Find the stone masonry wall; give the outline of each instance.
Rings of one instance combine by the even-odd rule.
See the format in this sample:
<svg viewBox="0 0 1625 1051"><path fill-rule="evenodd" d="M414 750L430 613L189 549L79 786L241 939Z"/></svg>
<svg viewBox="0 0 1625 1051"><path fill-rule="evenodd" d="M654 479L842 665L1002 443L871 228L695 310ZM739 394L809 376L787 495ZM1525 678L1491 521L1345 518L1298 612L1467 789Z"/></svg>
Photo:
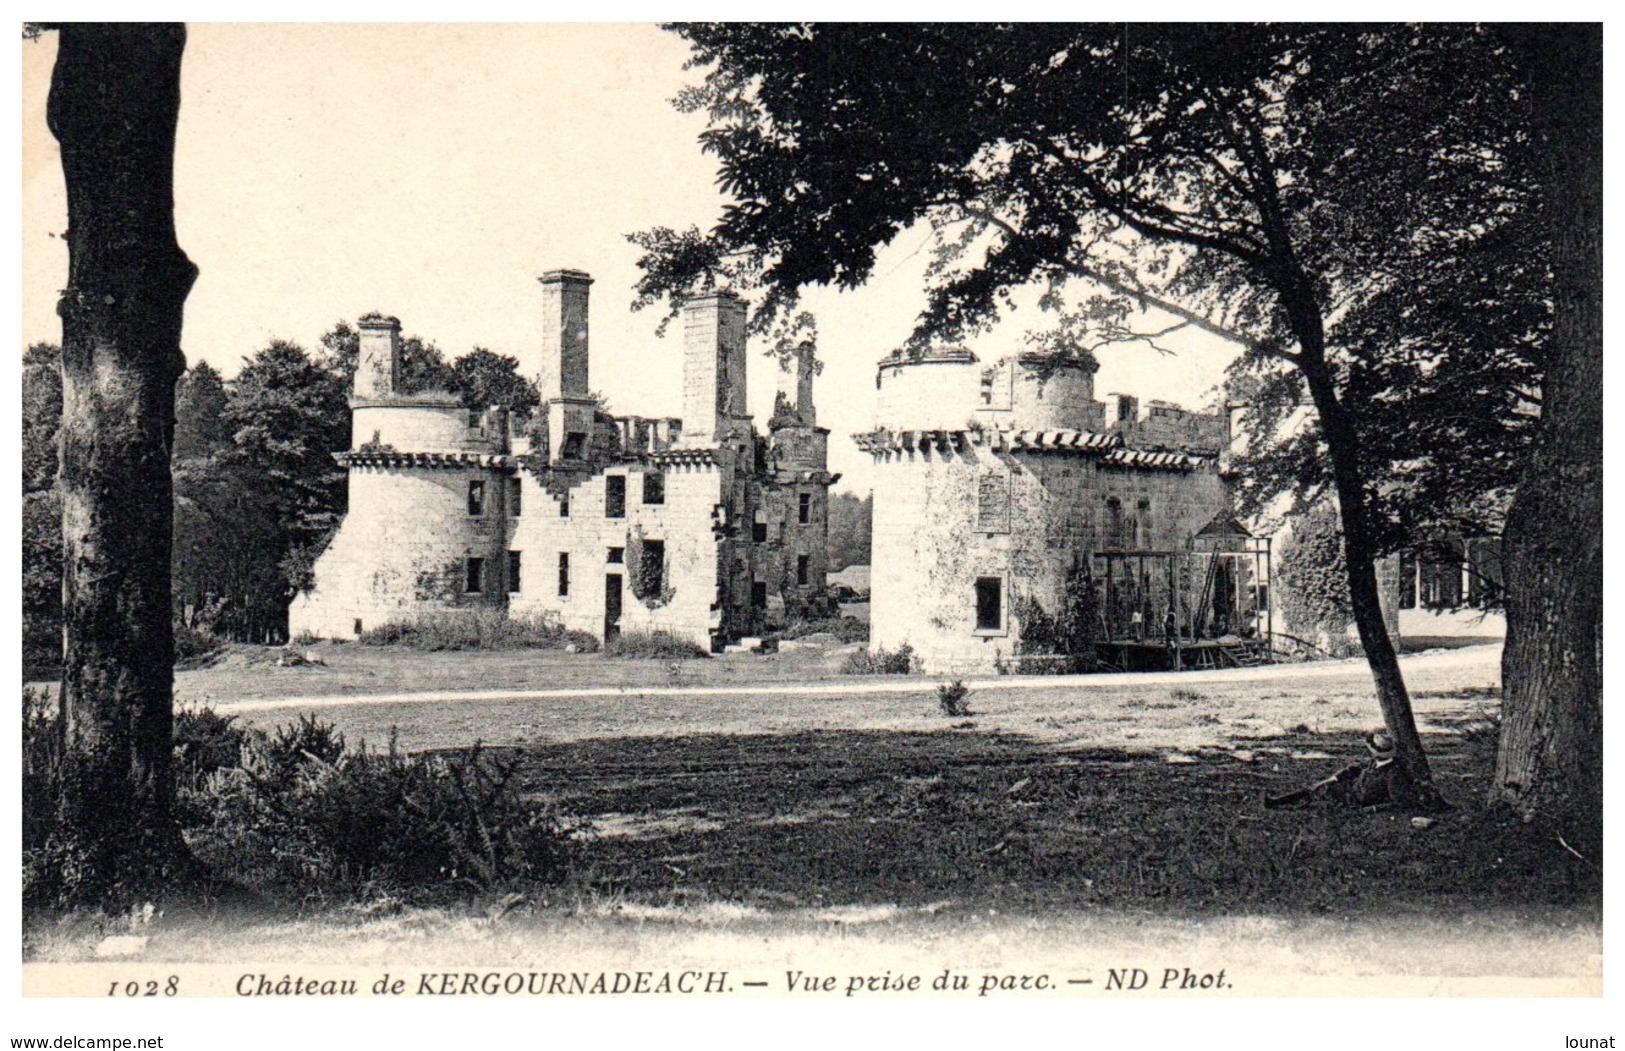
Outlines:
<svg viewBox="0 0 1625 1051"><path fill-rule="evenodd" d="M602 638L605 629L606 595L611 585L621 588L621 632L666 630L708 649L721 620L718 602L718 544L711 527L716 506L723 501L724 471L716 467L685 466L664 468L664 504L643 503L643 476L655 470L641 465L625 465L589 476L568 489L569 516L560 516L561 498L541 487L528 472L520 471L523 515L514 521L509 547L521 553L522 587L508 602L512 614L555 614L565 626ZM645 601L634 595L630 575L638 570L626 558L633 536L665 543L664 595ZM626 478L625 517L606 516L606 477ZM559 554L569 554L569 594L559 595ZM611 549L620 549L622 562L611 562Z"/></svg>
<svg viewBox="0 0 1625 1051"><path fill-rule="evenodd" d="M349 510L338 533L314 565L315 588L296 597L290 609L290 636L350 638L362 630L429 611L481 607L502 607L506 525L502 512L503 474L490 468L442 469L408 467L353 467L349 475ZM465 590L467 558L484 558L484 583L478 594ZM469 483L475 479L485 484L485 514L469 515Z"/></svg>
<svg viewBox="0 0 1625 1051"><path fill-rule="evenodd" d="M910 644L931 672L989 671L1015 654L1021 638L1020 608L1030 601L1052 616L1060 608L1074 564L1107 545L1108 499L1116 499L1138 523L1139 547L1184 550L1197 529L1229 506L1223 482L1212 468L1188 472L1103 468L1094 456L999 454L975 445L956 453L901 453L882 458L877 468L872 569L871 645L891 649ZM977 630L975 589L978 576L1000 579L1005 621L997 630ZM984 513L1001 488L1008 495L1006 516Z"/></svg>

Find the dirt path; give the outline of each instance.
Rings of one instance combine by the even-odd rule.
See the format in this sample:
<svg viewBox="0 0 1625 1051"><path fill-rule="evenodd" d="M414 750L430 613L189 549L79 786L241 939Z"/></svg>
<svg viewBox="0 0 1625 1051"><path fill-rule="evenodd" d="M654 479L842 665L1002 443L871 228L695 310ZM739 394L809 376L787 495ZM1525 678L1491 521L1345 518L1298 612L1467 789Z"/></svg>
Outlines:
<svg viewBox="0 0 1625 1051"><path fill-rule="evenodd" d="M213 700L217 711L239 713L429 702L609 699L629 697L660 698L793 696L798 697L840 697L917 694L937 681L937 677L850 677L814 682L781 682L739 685L633 685L505 690L413 690L400 692L298 696L269 699ZM1148 689L1173 686L1191 691L1214 686L1294 687L1299 684L1337 685L1358 690L1368 684L1369 670L1363 659L1185 672L1122 673L1058 676L1005 676L967 681L973 691L1001 694L1028 691L1093 691L1127 687ZM1500 645L1427 652L1401 659L1408 679L1459 674L1458 685L1475 687L1499 683Z"/></svg>

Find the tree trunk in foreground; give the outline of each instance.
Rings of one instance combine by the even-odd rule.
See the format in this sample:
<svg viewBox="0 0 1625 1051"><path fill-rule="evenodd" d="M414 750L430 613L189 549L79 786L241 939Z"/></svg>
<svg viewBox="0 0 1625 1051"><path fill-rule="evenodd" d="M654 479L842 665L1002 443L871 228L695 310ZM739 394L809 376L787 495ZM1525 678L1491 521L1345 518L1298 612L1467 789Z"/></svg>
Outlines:
<svg viewBox="0 0 1625 1051"><path fill-rule="evenodd" d="M185 31L180 25L65 24L59 27L60 41L48 103L48 124L60 144L68 205L69 280L58 307L63 326L63 411L59 487L63 507L65 664L61 690L65 758L58 814L62 833L82 854L90 894L151 891L187 857L172 818L171 450L175 385L185 366L180 347L183 307L197 271L177 244L174 226L173 165Z"/></svg>
<svg viewBox="0 0 1625 1051"><path fill-rule="evenodd" d="M1504 539L1507 633L1503 659L1503 719L1491 798L1530 818L1541 816L1576 852L1599 859L1602 845L1602 698L1601 631L1603 595L1602 182L1602 28L1596 24L1526 28L1518 41L1529 60L1534 106L1550 164L1545 191L1546 221L1553 232L1554 323L1543 386L1541 431L1509 514Z"/></svg>

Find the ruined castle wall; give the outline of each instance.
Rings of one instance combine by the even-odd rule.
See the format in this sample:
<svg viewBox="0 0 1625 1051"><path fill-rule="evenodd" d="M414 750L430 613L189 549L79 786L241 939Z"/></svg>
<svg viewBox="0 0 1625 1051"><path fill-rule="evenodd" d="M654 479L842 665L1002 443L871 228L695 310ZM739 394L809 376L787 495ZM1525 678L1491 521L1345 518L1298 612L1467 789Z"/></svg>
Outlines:
<svg viewBox="0 0 1625 1051"><path fill-rule="evenodd" d="M981 371L976 417L985 426L1022 430L1069 430L1100 431L1104 429L1105 406L1094 400L1094 368L1082 363L1068 363L1047 369L1036 359L1006 358Z"/></svg>
<svg viewBox="0 0 1625 1051"><path fill-rule="evenodd" d="M876 427L898 429L956 429L965 427L978 403L981 368L969 353L880 365L876 415Z"/></svg>
<svg viewBox="0 0 1625 1051"><path fill-rule="evenodd" d="M618 586L621 599L621 632L664 630L708 648L721 619L718 602L718 544L712 528L714 510L721 501L726 471L713 466L668 466L657 472L651 467L630 465L584 476L567 488L569 516L560 515L560 493L543 488L529 472L520 471L523 514L513 522L510 547L521 554L521 591L509 597L512 614L555 614L566 627L604 637L609 589ZM642 600L633 592L633 577L638 538L665 544L664 589ZM625 478L624 516L609 517L607 494L610 476ZM643 477L654 472L664 477L664 503L645 504ZM559 594L559 555L569 555L568 595ZM613 549L619 549L619 562L611 561Z"/></svg>
<svg viewBox="0 0 1625 1051"><path fill-rule="evenodd" d="M503 475L500 471L479 468L455 469L357 466L349 472L349 510L338 533L315 563L315 588L295 598L290 611L290 634L347 639L366 629L428 611L503 606L506 526L502 511ZM478 481L484 485L484 514L470 515L469 482ZM467 590L468 561L472 556L484 559L480 590Z"/></svg>
<svg viewBox="0 0 1625 1051"><path fill-rule="evenodd" d="M1018 653L1027 609L1054 617L1063 605L1072 571L1095 551L1112 546L1113 533L1123 531L1141 547L1185 550L1197 529L1229 506L1223 483L1212 468L1186 472L1107 468L1095 457L1046 454L1003 454L974 444L959 453L922 452L891 454L877 463L875 512L872 568L871 645L893 650L910 644L930 672L989 672ZM977 626L977 578L997 579L1003 615L995 628Z"/></svg>
<svg viewBox="0 0 1625 1051"><path fill-rule="evenodd" d="M1120 435L1128 447L1146 450L1178 450L1206 452L1216 454L1225 450L1227 442L1226 424L1222 415L1198 413L1160 402L1153 402L1138 420L1117 420L1110 429Z"/></svg>
<svg viewBox="0 0 1625 1051"><path fill-rule="evenodd" d="M356 403L352 415L352 449L381 445L402 451L423 452L495 452L500 445L501 436L488 428L484 413L471 413L460 406L414 403L403 401L399 403Z"/></svg>

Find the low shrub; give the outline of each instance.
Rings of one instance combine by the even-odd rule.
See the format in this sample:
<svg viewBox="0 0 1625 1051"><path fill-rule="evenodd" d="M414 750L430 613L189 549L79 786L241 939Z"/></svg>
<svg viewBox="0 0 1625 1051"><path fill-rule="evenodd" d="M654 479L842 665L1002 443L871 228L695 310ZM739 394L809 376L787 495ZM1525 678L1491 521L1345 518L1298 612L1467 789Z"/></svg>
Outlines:
<svg viewBox="0 0 1625 1051"><path fill-rule="evenodd" d="M597 649L597 640L587 633L564 628L555 618L544 616L509 616L499 610L470 610L465 612L425 613L405 620L381 624L363 632L357 640L366 645L393 646L430 651L495 650L531 648L542 649L563 649L571 645L584 652Z"/></svg>
<svg viewBox="0 0 1625 1051"><path fill-rule="evenodd" d="M59 825L57 807L65 771L59 701L46 690L25 688L23 694L22 760L23 862L23 901L29 905L57 908L113 902L133 887L95 882L85 847ZM173 726L173 771L177 788L176 815L181 824L187 822L189 794L213 771L237 765L245 732L206 706L177 712Z"/></svg>
<svg viewBox="0 0 1625 1051"><path fill-rule="evenodd" d="M173 628L175 666L177 670L195 669L207 666L224 651L226 642L223 638L204 628L186 624L177 620Z"/></svg>
<svg viewBox="0 0 1625 1051"><path fill-rule="evenodd" d="M176 711L173 724L174 776L178 788L194 788L200 786L205 778L216 770L235 766L239 763L242 746L249 732L236 724L234 716L223 716L207 706L192 706Z"/></svg>
<svg viewBox="0 0 1625 1051"><path fill-rule="evenodd" d="M301 896L342 897L389 895L404 899L443 899L512 884L556 879L566 867L573 830L521 794L517 761L500 761L478 748L435 755L403 755L393 739L383 753L350 747L330 725L309 718L271 734L252 731L244 741L240 766L209 774L188 810L205 818L186 833L198 857L217 871L248 885Z"/></svg>
<svg viewBox="0 0 1625 1051"><path fill-rule="evenodd" d="M870 626L856 618L843 616L807 620L794 622L779 633L779 638L785 640L793 640L816 634L831 634L841 643L867 642L869 638Z"/></svg>
<svg viewBox="0 0 1625 1051"><path fill-rule="evenodd" d="M621 658L647 658L669 660L683 660L709 657L709 652L690 641L665 631L625 632L605 642L603 650L606 655Z"/></svg>
<svg viewBox="0 0 1625 1051"><path fill-rule="evenodd" d="M962 680L956 680L951 683L938 684L937 691L939 706L945 715L952 717L965 717L972 714L967 703L971 691Z"/></svg>
<svg viewBox="0 0 1625 1051"><path fill-rule="evenodd" d="M918 663L911 645L905 644L894 652L881 649L855 651L847 656L840 669L842 674L910 674L918 670Z"/></svg>

